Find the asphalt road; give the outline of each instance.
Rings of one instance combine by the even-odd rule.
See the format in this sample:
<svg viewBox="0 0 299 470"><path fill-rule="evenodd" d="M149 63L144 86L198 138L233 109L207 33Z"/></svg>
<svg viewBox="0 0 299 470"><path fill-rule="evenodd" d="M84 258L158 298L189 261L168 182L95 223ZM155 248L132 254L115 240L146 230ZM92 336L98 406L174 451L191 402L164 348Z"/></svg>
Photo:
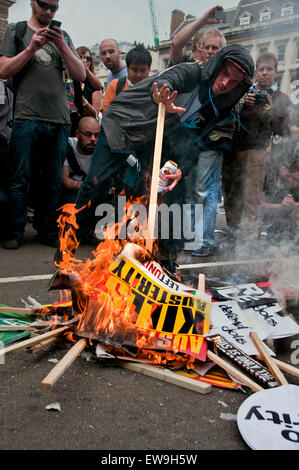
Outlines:
<svg viewBox="0 0 299 470"><path fill-rule="evenodd" d="M69 345L64 343L58 346L49 346L34 354L26 351L20 351L5 357L5 364L0 365L1 376L0 399L0 450L43 450L96 451L96 456L105 451L125 451L178 450L182 451L249 450L238 430L236 415L240 406L247 397L244 393L213 387L212 392L204 395L146 376L120 368L113 363L105 363L87 354L82 353L52 388L43 388L40 383L54 366L53 360L60 360L66 353ZM57 291L48 292L49 279L21 280L21 276L52 275L55 271L52 262L55 249L37 243L29 226L23 246L17 251L0 250L0 304L23 307L22 300L30 296L43 304L59 300ZM289 344L285 341L279 347L279 357L283 360L290 361ZM79 254L82 258L90 256L91 247L84 246L79 249ZM59 403L61 411L47 410L47 404ZM210 272L203 270L207 275L216 277L217 267ZM299 384L299 380L289 376L290 383ZM199 271L191 270L189 281ZM186 262L192 258L184 257L181 262ZM236 276L236 267L232 269Z"/></svg>

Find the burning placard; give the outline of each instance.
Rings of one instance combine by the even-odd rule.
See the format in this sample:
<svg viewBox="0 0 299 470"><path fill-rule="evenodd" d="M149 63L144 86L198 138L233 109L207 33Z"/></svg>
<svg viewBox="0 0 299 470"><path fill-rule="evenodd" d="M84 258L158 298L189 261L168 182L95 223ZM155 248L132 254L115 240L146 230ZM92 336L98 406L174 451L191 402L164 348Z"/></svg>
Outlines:
<svg viewBox="0 0 299 470"><path fill-rule="evenodd" d="M85 310L78 327L77 334L86 338L107 343L118 348L129 347L163 350L186 354L201 360L205 360L207 347L204 337L209 331L209 316L211 308L210 296L190 288L169 277L159 264L153 261L141 263L134 255L135 245L127 244L125 248L110 266L101 282L94 291Z"/></svg>

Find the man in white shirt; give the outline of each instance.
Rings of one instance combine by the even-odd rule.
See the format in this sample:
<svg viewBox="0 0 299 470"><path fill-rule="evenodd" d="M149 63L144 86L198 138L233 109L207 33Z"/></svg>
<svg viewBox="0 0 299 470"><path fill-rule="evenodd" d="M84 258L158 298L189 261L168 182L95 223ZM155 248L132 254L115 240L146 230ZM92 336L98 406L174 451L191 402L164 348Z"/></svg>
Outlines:
<svg viewBox="0 0 299 470"><path fill-rule="evenodd" d="M84 179L88 173L93 154L100 130L100 125L98 120L92 117L86 116L79 121L79 124L74 137L69 137L68 150L63 169L63 189L62 204L70 203L74 203L79 189Z"/></svg>

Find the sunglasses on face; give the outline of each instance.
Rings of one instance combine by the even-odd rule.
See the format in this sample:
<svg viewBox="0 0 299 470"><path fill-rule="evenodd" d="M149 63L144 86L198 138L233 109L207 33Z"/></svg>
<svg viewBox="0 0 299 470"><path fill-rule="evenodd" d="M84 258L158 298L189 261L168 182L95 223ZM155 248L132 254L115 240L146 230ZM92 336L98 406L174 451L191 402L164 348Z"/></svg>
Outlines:
<svg viewBox="0 0 299 470"><path fill-rule="evenodd" d="M58 10L59 6L58 4L54 5L52 5L46 2L40 0L36 0L36 2L39 6L41 8L45 10L51 9L49 10L52 12L56 12Z"/></svg>
<svg viewBox="0 0 299 470"><path fill-rule="evenodd" d="M80 56L80 58L89 62L92 62L92 57L90 56Z"/></svg>

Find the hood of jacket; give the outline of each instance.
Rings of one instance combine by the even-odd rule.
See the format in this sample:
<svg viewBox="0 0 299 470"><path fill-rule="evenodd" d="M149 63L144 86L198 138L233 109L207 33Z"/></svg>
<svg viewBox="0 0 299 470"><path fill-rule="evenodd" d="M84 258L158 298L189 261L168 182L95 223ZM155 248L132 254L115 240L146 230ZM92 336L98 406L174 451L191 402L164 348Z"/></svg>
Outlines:
<svg viewBox="0 0 299 470"><path fill-rule="evenodd" d="M236 44L225 47L218 52L206 63L202 66L201 85L199 92L200 101L203 102L212 98L216 108L220 110L223 115L228 114L232 107L232 104L236 104L249 89L252 85L252 80L254 73L254 63L252 58L248 51L241 45ZM247 77L244 76L244 80L228 93L221 95L215 96L208 94L220 70L227 60L235 62L247 73Z"/></svg>

